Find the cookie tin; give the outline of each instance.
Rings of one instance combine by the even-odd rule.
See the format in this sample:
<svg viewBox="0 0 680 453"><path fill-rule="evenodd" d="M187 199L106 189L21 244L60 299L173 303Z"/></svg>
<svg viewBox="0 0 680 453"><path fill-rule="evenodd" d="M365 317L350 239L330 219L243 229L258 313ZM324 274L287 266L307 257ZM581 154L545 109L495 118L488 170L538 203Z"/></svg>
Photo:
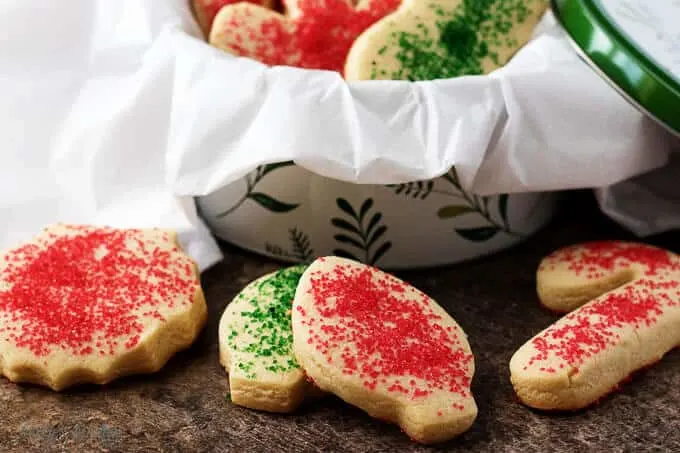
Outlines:
<svg viewBox="0 0 680 453"><path fill-rule="evenodd" d="M680 0L551 0L553 12L583 59L631 103L641 111L675 135L680 137Z"/></svg>
<svg viewBox="0 0 680 453"><path fill-rule="evenodd" d="M240 247L287 262L305 262L319 256L332 255L344 256L382 268L391 270L448 265L491 254L518 244L533 235L552 219L558 197L552 193L518 193L481 197L465 191L453 169L441 177L432 180L393 185L360 185L319 176L290 162L260 166L244 178L196 200L201 216L216 236Z"/></svg>

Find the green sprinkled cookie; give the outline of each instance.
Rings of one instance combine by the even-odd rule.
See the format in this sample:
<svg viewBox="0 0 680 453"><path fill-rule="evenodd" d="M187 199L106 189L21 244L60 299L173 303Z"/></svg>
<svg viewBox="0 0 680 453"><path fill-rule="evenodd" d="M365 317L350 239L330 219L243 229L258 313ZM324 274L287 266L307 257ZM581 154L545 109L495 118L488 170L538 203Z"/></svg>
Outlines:
<svg viewBox="0 0 680 453"><path fill-rule="evenodd" d="M308 394L316 393L314 387L306 380L304 372L298 364L293 353L293 336L291 324L291 307L298 282L306 266L300 265L280 270L257 279L245 287L228 306L221 318L219 329L220 361L229 374L230 393L232 402L245 407L273 412L290 412L295 410Z"/></svg>
<svg viewBox="0 0 680 453"><path fill-rule="evenodd" d="M460 76L486 74L504 65L530 38L535 27L548 6L548 0L405 0L397 11L377 22L357 38L350 51L345 68L345 77L347 81L377 79L400 80L434 80Z"/></svg>

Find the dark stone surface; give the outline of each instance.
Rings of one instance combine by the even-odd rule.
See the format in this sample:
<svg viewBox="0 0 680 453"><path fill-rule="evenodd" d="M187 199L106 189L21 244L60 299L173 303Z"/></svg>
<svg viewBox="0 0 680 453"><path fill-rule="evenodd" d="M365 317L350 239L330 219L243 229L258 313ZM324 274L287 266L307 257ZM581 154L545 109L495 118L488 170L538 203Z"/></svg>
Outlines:
<svg viewBox="0 0 680 453"><path fill-rule="evenodd" d="M467 331L477 361L473 387L480 413L472 429L461 437L434 449L413 444L395 427L369 418L361 411L330 397L307 406L294 415L274 415L238 408L226 400L227 378L217 359L217 323L226 304L247 282L281 265L225 245L226 261L204 273L203 282L210 310L210 323L192 348L176 356L160 373L152 376L127 378L105 387L88 386L61 393L0 381L0 410L4 419L0 426L0 452L103 451L195 451L278 452L345 451L358 452L403 451L547 452L556 451L680 451L680 350L671 351L658 365L638 374L620 390L591 409L573 414L544 414L527 409L516 401L509 380L507 364L517 347L557 318L541 309L536 299L534 273L540 258L558 247L585 240L631 238L597 213L589 195L579 194L565 205L560 217L541 233L520 246L484 259L439 269L404 272L397 274L437 299ZM680 252L680 246L672 233L648 241Z"/></svg>

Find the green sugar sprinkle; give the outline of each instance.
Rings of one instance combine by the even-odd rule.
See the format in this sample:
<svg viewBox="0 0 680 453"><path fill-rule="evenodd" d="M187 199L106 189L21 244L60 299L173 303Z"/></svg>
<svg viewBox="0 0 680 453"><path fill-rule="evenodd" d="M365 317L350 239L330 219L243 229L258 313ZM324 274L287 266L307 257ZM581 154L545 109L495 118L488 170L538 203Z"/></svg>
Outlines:
<svg viewBox="0 0 680 453"><path fill-rule="evenodd" d="M247 379L256 379L254 369L256 360L267 370L274 373L282 373L300 368L294 357L292 348L293 340L291 314L293 300L298 283L307 265L297 265L280 270L271 276L254 284L257 294L248 300L251 310L239 312L240 317L245 318L245 333L251 336L252 341L238 345L239 332L237 324L231 326L226 340L230 348L235 351L248 354L251 360L236 362L235 366L244 372Z"/></svg>
<svg viewBox="0 0 680 453"><path fill-rule="evenodd" d="M434 37L423 22L417 25L418 32L408 32L396 30L391 34L389 46L395 49L394 57L398 60L400 67L389 74L377 64L373 65L371 78L386 77L395 80L431 80L468 75L478 75L483 73L482 60L488 58L498 66L504 64L492 49L505 46L509 47L517 45L517 40L508 36L514 24L526 21L532 10L526 5L544 0L463 0L454 10L446 10L440 5L429 5L438 19L436 23L438 37ZM379 54L384 56L387 52L384 47Z"/></svg>

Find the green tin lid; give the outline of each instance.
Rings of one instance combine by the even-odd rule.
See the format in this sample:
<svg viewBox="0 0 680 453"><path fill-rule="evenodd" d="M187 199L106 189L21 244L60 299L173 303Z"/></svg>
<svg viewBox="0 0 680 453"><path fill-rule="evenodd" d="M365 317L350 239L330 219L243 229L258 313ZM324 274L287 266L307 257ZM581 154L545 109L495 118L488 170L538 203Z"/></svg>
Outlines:
<svg viewBox="0 0 680 453"><path fill-rule="evenodd" d="M552 9L557 19L570 36L581 56L635 106L676 135L680 135L680 0L552 0Z"/></svg>

